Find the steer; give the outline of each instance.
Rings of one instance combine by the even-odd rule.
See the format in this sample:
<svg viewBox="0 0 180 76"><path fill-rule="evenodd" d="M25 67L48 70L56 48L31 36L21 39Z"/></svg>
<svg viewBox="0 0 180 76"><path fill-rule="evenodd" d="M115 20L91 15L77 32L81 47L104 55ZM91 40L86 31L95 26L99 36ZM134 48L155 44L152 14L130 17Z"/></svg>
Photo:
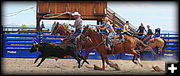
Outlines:
<svg viewBox="0 0 180 76"><path fill-rule="evenodd" d="M84 57L80 55L76 49L76 46L72 44L65 44L67 45L63 44L59 45L52 43L46 43L48 42L44 43L37 43L35 40L33 44L33 45L30 50L30 53L34 52L39 51L40 53L38 57L35 61L34 63L36 63L39 58L43 58L42 59L38 65L36 66L39 67L41 63L46 59L44 58L50 57L54 57L63 58L65 56L71 56L75 58L77 60L78 64L78 68L80 68L80 62L82 58L87 64L88 62L83 58Z"/></svg>

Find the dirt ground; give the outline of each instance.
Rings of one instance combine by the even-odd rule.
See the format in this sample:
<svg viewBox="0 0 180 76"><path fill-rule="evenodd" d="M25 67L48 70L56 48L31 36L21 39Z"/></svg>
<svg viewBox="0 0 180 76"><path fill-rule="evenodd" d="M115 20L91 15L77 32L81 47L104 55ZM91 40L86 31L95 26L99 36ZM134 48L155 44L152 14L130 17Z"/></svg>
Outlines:
<svg viewBox="0 0 180 76"><path fill-rule="evenodd" d="M44 61L41 65L40 67L36 67L40 60L35 64L33 64L35 58L2 58L1 65L2 66L1 69L3 74L23 74L27 75L28 74L45 75L52 74L56 74L60 75L61 74L82 75L86 74L87 75L99 75L97 74L112 75L120 74L127 75L142 75L153 74L164 75L165 73L165 61L158 60L154 61L141 60L143 67L139 67L141 66L135 64L130 60L120 60L122 59L114 60L109 60L111 61L118 64L120 68L120 70L118 71L113 68L110 67L106 65L106 67L105 71L99 70L94 70L93 66L94 64L100 67L102 63L101 60L88 59L90 65L89 65L85 63L83 67L79 68L78 69L76 60L72 59L60 59L57 61L54 60L49 58ZM152 67L154 65L156 65L162 69L164 71L160 72L154 71ZM92 68L85 67L88 66Z"/></svg>

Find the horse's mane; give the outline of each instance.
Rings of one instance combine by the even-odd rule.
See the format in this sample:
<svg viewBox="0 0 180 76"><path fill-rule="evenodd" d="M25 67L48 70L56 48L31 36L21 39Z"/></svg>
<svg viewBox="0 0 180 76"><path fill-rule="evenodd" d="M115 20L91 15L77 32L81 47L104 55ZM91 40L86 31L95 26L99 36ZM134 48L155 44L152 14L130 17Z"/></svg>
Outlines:
<svg viewBox="0 0 180 76"><path fill-rule="evenodd" d="M88 26L88 30L89 30L94 33L90 33L95 35L97 35L95 36L99 39L103 39L101 37L104 35L100 34L97 32L92 28L89 28ZM86 31L87 31L87 30L86 29Z"/></svg>

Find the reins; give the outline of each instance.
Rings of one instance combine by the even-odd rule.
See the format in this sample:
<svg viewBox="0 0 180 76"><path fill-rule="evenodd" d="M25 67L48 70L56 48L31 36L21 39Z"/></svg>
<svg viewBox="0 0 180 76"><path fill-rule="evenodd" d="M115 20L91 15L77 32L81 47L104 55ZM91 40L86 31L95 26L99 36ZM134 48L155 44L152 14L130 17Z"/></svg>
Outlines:
<svg viewBox="0 0 180 76"><path fill-rule="evenodd" d="M103 40L98 44L92 49L95 49L104 43L104 40ZM85 35L81 33L81 35L85 37ZM89 28L86 32L90 30ZM90 41L92 42L91 39Z"/></svg>

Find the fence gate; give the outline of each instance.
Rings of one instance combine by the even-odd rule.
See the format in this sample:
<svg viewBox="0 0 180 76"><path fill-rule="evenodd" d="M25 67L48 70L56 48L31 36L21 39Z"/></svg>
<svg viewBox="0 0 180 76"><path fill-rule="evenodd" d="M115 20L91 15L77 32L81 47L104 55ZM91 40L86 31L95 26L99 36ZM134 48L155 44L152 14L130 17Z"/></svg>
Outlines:
<svg viewBox="0 0 180 76"><path fill-rule="evenodd" d="M39 34L40 35L38 31L3 31L3 57L24 57L22 58L27 57L34 57L38 56L38 54L37 56L38 52L30 53L29 51L33 43L33 40L37 41L38 43L40 42L39 38Z"/></svg>
<svg viewBox="0 0 180 76"><path fill-rule="evenodd" d="M32 46L33 42L33 40L37 41L38 43L43 42L52 42L58 44L60 44L60 42L62 38L59 38L62 36L54 36L49 34L52 32L42 31L44 32L34 31L3 31L3 55L1 56L6 57L14 57L18 58L23 57L23 58L28 57L26 58L37 57L39 53L39 52L30 53L29 51ZM177 59L179 50L179 44L178 39L180 39L176 36L177 37L169 37L161 36L161 38L165 39L167 44L165 48L165 51L159 54L158 56L161 58L167 59L169 58L173 59ZM111 59L132 59L133 55L127 54L122 52L122 53L112 56L113 55L109 55L107 56ZM141 55L142 59L147 60L154 60L158 58L153 56L152 56L150 52L145 51L141 53ZM101 59L99 54L94 50L89 54L89 59ZM83 50L83 55L85 54L85 50ZM71 57L64 57L67 58L73 58Z"/></svg>

